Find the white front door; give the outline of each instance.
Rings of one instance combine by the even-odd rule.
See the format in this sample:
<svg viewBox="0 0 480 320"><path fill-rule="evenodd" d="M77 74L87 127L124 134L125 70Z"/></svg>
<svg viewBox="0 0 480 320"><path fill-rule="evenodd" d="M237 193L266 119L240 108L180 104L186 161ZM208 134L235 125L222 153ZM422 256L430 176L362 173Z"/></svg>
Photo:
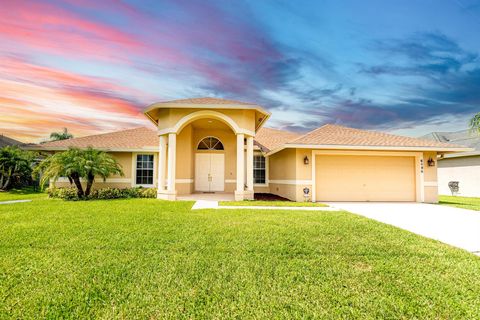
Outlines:
<svg viewBox="0 0 480 320"><path fill-rule="evenodd" d="M195 191L209 192L224 191L224 154L214 153L197 153L195 159Z"/></svg>

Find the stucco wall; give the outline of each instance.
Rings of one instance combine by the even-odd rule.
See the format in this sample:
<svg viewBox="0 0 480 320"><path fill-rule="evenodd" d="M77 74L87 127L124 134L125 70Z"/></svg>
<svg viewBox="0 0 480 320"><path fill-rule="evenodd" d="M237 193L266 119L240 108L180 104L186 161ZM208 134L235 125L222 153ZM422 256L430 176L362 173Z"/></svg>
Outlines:
<svg viewBox="0 0 480 320"><path fill-rule="evenodd" d="M213 111L221 113L231 118L240 128L255 132L255 110L222 109L216 109L211 111ZM200 111L199 109L178 108L180 109L160 109L158 115L159 119L158 122L158 126L159 130L170 128L172 128L184 117L192 113Z"/></svg>
<svg viewBox="0 0 480 320"><path fill-rule="evenodd" d="M480 197L480 156L471 156L469 157L447 158L438 161L438 182L439 194L446 195L451 195L451 192L448 186L448 182L453 181L459 181L459 191L458 195L472 197Z"/></svg>
<svg viewBox="0 0 480 320"><path fill-rule="evenodd" d="M436 152L424 152L423 156L424 162L424 202L431 203L438 203L438 180L437 173L438 169L437 156ZM435 166L428 166L428 162L429 158L435 160Z"/></svg>
<svg viewBox="0 0 480 320"><path fill-rule="evenodd" d="M270 192L289 199L295 201L297 197L296 184L295 186L297 165L296 164L297 154L295 149L285 149L277 153L276 153L269 157L269 186Z"/></svg>

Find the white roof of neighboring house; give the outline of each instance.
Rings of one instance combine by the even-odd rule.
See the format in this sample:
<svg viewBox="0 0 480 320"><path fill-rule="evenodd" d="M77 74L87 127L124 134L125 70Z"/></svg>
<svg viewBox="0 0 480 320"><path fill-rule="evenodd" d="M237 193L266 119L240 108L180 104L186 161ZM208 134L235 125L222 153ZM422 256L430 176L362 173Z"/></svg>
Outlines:
<svg viewBox="0 0 480 320"><path fill-rule="evenodd" d="M480 133L478 133L467 129L463 130L450 132L433 132L428 134L421 137L420 138L439 142L456 144L466 146L475 150L465 152L446 155L444 156L445 158L458 157L472 156L476 155L480 155Z"/></svg>

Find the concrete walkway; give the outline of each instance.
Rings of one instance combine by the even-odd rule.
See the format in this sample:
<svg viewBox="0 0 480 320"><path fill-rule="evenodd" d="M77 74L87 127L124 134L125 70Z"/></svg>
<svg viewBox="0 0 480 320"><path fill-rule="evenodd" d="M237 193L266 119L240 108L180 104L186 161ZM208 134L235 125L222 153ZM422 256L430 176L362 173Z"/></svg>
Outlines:
<svg viewBox="0 0 480 320"><path fill-rule="evenodd" d="M336 203L328 203L330 206L351 212L419 234L466 250L475 254L480 254L480 211L476 211L434 204L414 203Z"/></svg>
<svg viewBox="0 0 480 320"><path fill-rule="evenodd" d="M219 206L218 201L210 200L199 200L195 202L191 210L208 209L238 209L261 210L286 210L307 211L339 211L339 209L331 207L303 207L281 206Z"/></svg>
<svg viewBox="0 0 480 320"><path fill-rule="evenodd" d="M8 201L4 201L0 202L0 206L2 204L12 204L17 203L30 202L33 200L10 200Z"/></svg>

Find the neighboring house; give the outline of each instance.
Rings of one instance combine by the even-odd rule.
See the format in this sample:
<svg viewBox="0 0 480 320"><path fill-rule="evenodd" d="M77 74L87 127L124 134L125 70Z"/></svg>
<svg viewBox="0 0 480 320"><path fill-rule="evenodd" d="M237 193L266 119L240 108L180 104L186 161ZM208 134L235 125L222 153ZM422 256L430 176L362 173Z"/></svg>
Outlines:
<svg viewBox="0 0 480 320"><path fill-rule="evenodd" d="M229 100L210 98L197 98L154 103L143 112L158 129L139 128L60 141L48 142L36 148L53 151L75 147L84 148L90 146L110 152L123 166L125 176L108 178L105 183L99 179L96 186L128 187L133 186L158 187L158 198L174 200L179 195L201 192L214 192L233 193L237 200L252 199L254 192L271 193L297 201L306 201L305 190L310 201L404 201L437 202L437 171L435 166L429 167L426 162L440 155L468 150L458 145L399 136L332 125L325 125L304 135L262 127L271 114L258 105Z"/></svg>
<svg viewBox="0 0 480 320"><path fill-rule="evenodd" d="M23 143L19 141L8 137L2 134L0 134L0 148L7 146L19 146L23 145Z"/></svg>
<svg viewBox="0 0 480 320"><path fill-rule="evenodd" d="M463 196L476 197L480 197L480 134L468 130L463 130L454 132L433 132L422 137L422 138L440 142L463 145L472 148L472 151L468 152L441 155L438 160L438 178L439 194L447 195L451 195L452 191L448 184L451 182L458 182L458 190L455 194Z"/></svg>

